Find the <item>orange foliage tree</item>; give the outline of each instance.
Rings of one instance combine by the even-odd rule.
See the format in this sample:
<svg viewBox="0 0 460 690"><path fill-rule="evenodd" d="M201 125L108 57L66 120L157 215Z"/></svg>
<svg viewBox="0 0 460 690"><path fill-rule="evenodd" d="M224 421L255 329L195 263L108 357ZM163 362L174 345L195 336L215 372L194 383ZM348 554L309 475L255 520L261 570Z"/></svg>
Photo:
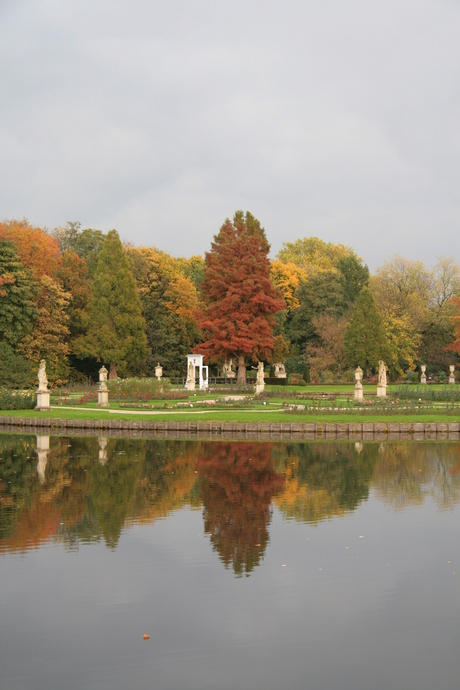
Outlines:
<svg viewBox="0 0 460 690"><path fill-rule="evenodd" d="M27 268L33 271L35 278L39 280L44 274L53 277L57 268L61 262L61 254L58 241L45 231L38 227L32 227L26 219L19 221L15 220L0 222L0 239L4 239L11 242L15 245L22 264Z"/></svg>

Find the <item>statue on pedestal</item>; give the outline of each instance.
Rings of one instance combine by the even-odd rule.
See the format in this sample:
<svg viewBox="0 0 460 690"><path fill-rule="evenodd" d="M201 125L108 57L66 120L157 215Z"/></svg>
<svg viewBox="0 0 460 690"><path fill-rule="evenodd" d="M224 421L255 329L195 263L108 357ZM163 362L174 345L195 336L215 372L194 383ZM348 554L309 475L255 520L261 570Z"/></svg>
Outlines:
<svg viewBox="0 0 460 690"><path fill-rule="evenodd" d="M424 385L427 383L426 370L426 365L421 365L421 375L420 382L423 386Z"/></svg>
<svg viewBox="0 0 460 690"><path fill-rule="evenodd" d="M258 364L257 370L256 387L256 391L255 389L256 394L259 394L264 392L265 383L264 378L264 366L263 362L259 361Z"/></svg>
<svg viewBox="0 0 460 690"><path fill-rule="evenodd" d="M377 397L386 397L387 395L386 391L387 385L387 380L385 363L383 361L379 361L379 375L377 389Z"/></svg>
<svg viewBox="0 0 460 690"><path fill-rule="evenodd" d="M43 358L40 362L38 372L38 380L39 384L37 392L37 404L35 408L37 410L51 410L50 401L50 393L47 387L48 383L46 372L46 362Z"/></svg>
<svg viewBox="0 0 460 690"><path fill-rule="evenodd" d="M195 366L192 361L190 361L188 369L188 375L186 384L187 390L195 390Z"/></svg>
<svg viewBox="0 0 460 690"><path fill-rule="evenodd" d="M354 399L362 402L364 399L363 390L363 386L361 382L363 375L363 370L358 366L355 372L355 377L356 383L354 389Z"/></svg>
<svg viewBox="0 0 460 690"><path fill-rule="evenodd" d="M108 389L106 384L108 371L103 365L99 372L99 380L100 382L98 392L98 405L100 406L109 407L108 396Z"/></svg>

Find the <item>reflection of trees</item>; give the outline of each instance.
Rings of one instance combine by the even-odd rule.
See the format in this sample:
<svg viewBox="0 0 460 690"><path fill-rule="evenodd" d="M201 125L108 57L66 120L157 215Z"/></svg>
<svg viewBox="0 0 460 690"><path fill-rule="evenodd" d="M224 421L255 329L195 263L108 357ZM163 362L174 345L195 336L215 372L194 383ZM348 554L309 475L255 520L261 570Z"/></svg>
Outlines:
<svg viewBox="0 0 460 690"><path fill-rule="evenodd" d="M0 440L1 461L0 466L0 540L8 539L13 533L21 512L29 508L35 495L39 489L36 473L35 446L35 436L19 437L12 435L1 435Z"/></svg>
<svg viewBox="0 0 460 690"><path fill-rule="evenodd" d="M321 520L353 510L368 496L370 482L378 455L378 446L374 444L363 444L358 453L354 443L341 444L329 443L320 444L302 443L293 443L286 446L279 446L277 450L277 470L284 475L284 490L277 496L276 503L285 517L300 521L316 523Z"/></svg>
<svg viewBox="0 0 460 690"><path fill-rule="evenodd" d="M420 443L416 444L400 443L386 443L380 454L372 482L378 496L385 502L397 509L423 503L426 497L431 497L440 508L451 508L460 501L460 444L446 444Z"/></svg>
<svg viewBox="0 0 460 690"><path fill-rule="evenodd" d="M89 476L89 496L90 510L93 509L100 529L108 546L113 548L117 545L120 534L134 501L136 486L141 474L145 449L145 441L128 442L118 439L109 439L106 447L107 457L107 462L102 465L98 462L93 462L90 467ZM99 454L99 444L97 444L97 458Z"/></svg>
<svg viewBox="0 0 460 690"><path fill-rule="evenodd" d="M212 544L227 568L231 563L235 573L239 575L250 573L258 564L265 551L268 540L268 526L271 516L271 506L272 498L282 486L283 480L274 470L272 457L273 445L269 443L219 443L201 444L201 454L198 460L198 468L202 499L204 508L205 531L210 534Z"/></svg>
<svg viewBox="0 0 460 690"><path fill-rule="evenodd" d="M196 469L196 464L201 444L195 441L183 440L172 441L168 440L154 440L146 443L143 475L137 486L135 502L133 507L132 518L137 522L150 522L159 517L164 517L173 511L186 504L196 507L200 506Z"/></svg>

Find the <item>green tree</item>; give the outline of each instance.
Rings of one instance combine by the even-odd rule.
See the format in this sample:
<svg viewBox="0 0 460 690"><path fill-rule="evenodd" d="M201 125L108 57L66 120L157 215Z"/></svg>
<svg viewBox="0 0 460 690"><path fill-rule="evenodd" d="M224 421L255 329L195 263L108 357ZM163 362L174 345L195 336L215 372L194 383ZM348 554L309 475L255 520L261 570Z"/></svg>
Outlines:
<svg viewBox="0 0 460 690"><path fill-rule="evenodd" d="M76 339L74 345L75 352L80 356L95 358L110 365L110 378L117 378L117 367L124 372L131 370L142 363L147 355L147 342L144 319L135 280L129 266L127 257L116 230L111 230L107 235L100 253L91 289L88 311L82 317L87 330L86 334Z"/></svg>
<svg viewBox="0 0 460 690"><path fill-rule="evenodd" d="M34 298L36 289L32 273L21 264L16 249L12 243L1 240L0 245L0 385L10 388L22 387L31 382L32 378L32 366L17 349L20 342L32 330L33 320L37 314Z"/></svg>
<svg viewBox="0 0 460 690"><path fill-rule="evenodd" d="M378 367L378 362L383 359L389 362L390 354L389 344L386 336L382 319L378 311L372 292L367 288L363 288L360 293L356 302L355 307L344 335L344 340L343 344L345 359L349 366L355 367L360 366L364 368L369 375L369 369Z"/></svg>
<svg viewBox="0 0 460 690"><path fill-rule="evenodd" d="M53 233L59 244L62 254L71 249L79 256L84 259L87 265L89 275L92 279L96 269L98 258L104 244L105 236L101 231L88 228L81 230L81 224L78 222L68 222L64 228L56 228Z"/></svg>

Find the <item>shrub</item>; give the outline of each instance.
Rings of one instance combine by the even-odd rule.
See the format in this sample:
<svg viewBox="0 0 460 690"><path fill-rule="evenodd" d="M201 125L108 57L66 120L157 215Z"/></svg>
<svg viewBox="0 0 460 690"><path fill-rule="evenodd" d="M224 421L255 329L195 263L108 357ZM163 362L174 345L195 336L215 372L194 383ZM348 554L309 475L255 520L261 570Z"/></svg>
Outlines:
<svg viewBox="0 0 460 690"><path fill-rule="evenodd" d="M36 405L36 399L35 394L27 392L25 393L15 392L2 388L0 391L0 410L27 409L33 409Z"/></svg>
<svg viewBox="0 0 460 690"><path fill-rule="evenodd" d="M117 378L107 382L110 397L115 398L128 399L146 399L157 396L162 393L168 393L170 388L169 380L165 379L159 381L155 378L129 378L125 379Z"/></svg>
<svg viewBox="0 0 460 690"><path fill-rule="evenodd" d="M310 369L308 365L305 365L303 373L303 379L305 382L307 384L311 383L310 373Z"/></svg>
<svg viewBox="0 0 460 690"><path fill-rule="evenodd" d="M307 384L307 383L304 379L300 379L297 385L302 386L306 386Z"/></svg>
<svg viewBox="0 0 460 690"><path fill-rule="evenodd" d="M418 380L418 376L416 371L408 370L406 372L406 379L407 383L416 383Z"/></svg>

